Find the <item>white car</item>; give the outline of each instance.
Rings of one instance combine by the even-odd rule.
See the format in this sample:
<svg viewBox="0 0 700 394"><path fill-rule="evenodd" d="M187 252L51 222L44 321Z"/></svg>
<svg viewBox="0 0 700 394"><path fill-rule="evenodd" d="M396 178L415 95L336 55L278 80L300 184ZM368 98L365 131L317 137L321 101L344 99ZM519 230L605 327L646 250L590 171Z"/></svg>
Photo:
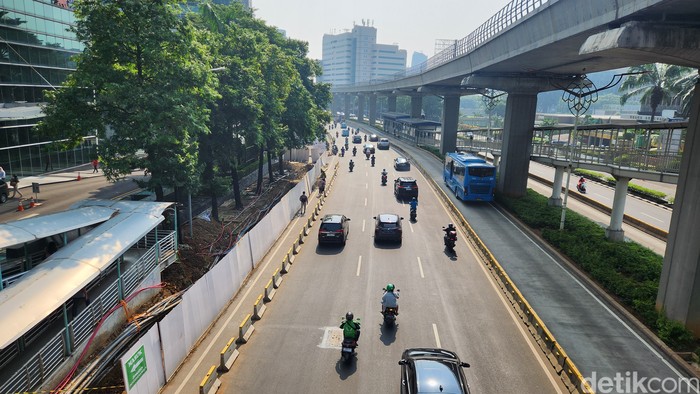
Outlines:
<svg viewBox="0 0 700 394"><path fill-rule="evenodd" d="M377 144L377 148L381 150L388 150L390 146L390 144L388 138L381 138Z"/></svg>

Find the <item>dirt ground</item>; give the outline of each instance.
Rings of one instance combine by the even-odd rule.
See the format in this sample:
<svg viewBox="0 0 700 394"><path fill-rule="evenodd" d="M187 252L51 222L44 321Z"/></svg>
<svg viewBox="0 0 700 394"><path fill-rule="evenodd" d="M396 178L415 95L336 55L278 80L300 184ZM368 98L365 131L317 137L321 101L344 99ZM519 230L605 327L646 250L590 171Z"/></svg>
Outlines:
<svg viewBox="0 0 700 394"><path fill-rule="evenodd" d="M283 178L276 173L277 178L271 185L265 173L264 180L264 189L260 196L255 195L256 182L241 192L244 207L241 211L234 209L235 203L233 199L222 201L219 206L219 214L220 222L210 221L198 217L193 219L193 238L189 237L189 225L185 224L182 228L184 237L180 244L179 261L162 272L162 279L167 285L164 292L165 296L184 289L194 283L208 271L218 256L222 255L234 245L236 238L241 230L254 224L285 194L296 185L311 168L311 165L289 162L285 166L285 173Z"/></svg>

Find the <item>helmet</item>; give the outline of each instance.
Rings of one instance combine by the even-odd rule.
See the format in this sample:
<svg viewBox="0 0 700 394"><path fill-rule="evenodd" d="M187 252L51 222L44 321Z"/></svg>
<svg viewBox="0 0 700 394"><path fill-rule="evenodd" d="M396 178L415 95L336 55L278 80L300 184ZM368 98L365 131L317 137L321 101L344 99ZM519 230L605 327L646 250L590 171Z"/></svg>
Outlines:
<svg viewBox="0 0 700 394"><path fill-rule="evenodd" d="M350 321L353 320L354 316L354 314L350 311L346 313L346 320Z"/></svg>
<svg viewBox="0 0 700 394"><path fill-rule="evenodd" d="M393 291L395 287L394 284L390 283L386 285L386 291L392 292Z"/></svg>
<svg viewBox="0 0 700 394"><path fill-rule="evenodd" d="M454 227L453 223L449 223L447 227L450 228L454 228Z"/></svg>
<svg viewBox="0 0 700 394"><path fill-rule="evenodd" d="M387 170L383 169L381 170L384 172Z"/></svg>
<svg viewBox="0 0 700 394"><path fill-rule="evenodd" d="M412 201L416 201L416 197L412 197Z"/></svg>

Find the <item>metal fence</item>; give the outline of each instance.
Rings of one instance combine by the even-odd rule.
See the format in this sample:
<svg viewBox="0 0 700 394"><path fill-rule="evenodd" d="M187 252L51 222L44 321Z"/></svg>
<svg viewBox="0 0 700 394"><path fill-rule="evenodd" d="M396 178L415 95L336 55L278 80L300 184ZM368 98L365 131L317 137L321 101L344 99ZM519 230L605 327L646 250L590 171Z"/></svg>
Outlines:
<svg viewBox="0 0 700 394"><path fill-rule="evenodd" d="M357 82L349 86L362 86L402 79L410 76L417 75L445 64L455 59L466 55L473 51L481 45L495 37L529 15L537 11L541 6L550 0L513 0L474 31L436 54L423 63L410 67L405 70L384 78L373 79L369 81Z"/></svg>
<svg viewBox="0 0 700 394"><path fill-rule="evenodd" d="M688 122L663 123L630 125L620 125L616 124L579 126L574 134L573 126L557 127L534 127L531 149L531 156L546 157L561 160L570 160L575 164L592 164L629 170L679 174ZM458 132L457 149L467 151L487 151L499 154L502 148L502 129L474 129ZM472 133L473 138L468 138L467 133Z"/></svg>
<svg viewBox="0 0 700 394"><path fill-rule="evenodd" d="M81 345L89 338L97 324L108 311L120 301L120 278L112 283L68 324L67 329L63 328L48 341L36 354L17 370L9 379L0 386L0 393L28 392L36 388L56 371L67 358ZM153 244L146 252L123 273L121 280L124 293L129 294L135 290L138 283L154 270L159 263L158 257L168 256L175 252L175 231L160 231L165 233L163 237ZM0 354L0 359L8 362L18 354L15 345ZM3 354L9 349L9 354Z"/></svg>

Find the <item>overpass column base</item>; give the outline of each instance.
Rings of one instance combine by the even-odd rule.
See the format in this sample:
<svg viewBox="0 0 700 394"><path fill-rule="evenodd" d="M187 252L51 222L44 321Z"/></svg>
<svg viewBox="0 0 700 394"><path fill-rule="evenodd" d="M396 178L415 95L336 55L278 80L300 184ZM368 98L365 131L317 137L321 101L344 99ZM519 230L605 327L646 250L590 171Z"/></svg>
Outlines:
<svg viewBox="0 0 700 394"><path fill-rule="evenodd" d="M550 197L548 200L548 206L561 207L563 202L562 198L561 197L553 198L555 197Z"/></svg>
<svg viewBox="0 0 700 394"><path fill-rule="evenodd" d="M624 230L614 230L610 228L606 228L606 238L611 241L618 242L620 242L624 241Z"/></svg>

